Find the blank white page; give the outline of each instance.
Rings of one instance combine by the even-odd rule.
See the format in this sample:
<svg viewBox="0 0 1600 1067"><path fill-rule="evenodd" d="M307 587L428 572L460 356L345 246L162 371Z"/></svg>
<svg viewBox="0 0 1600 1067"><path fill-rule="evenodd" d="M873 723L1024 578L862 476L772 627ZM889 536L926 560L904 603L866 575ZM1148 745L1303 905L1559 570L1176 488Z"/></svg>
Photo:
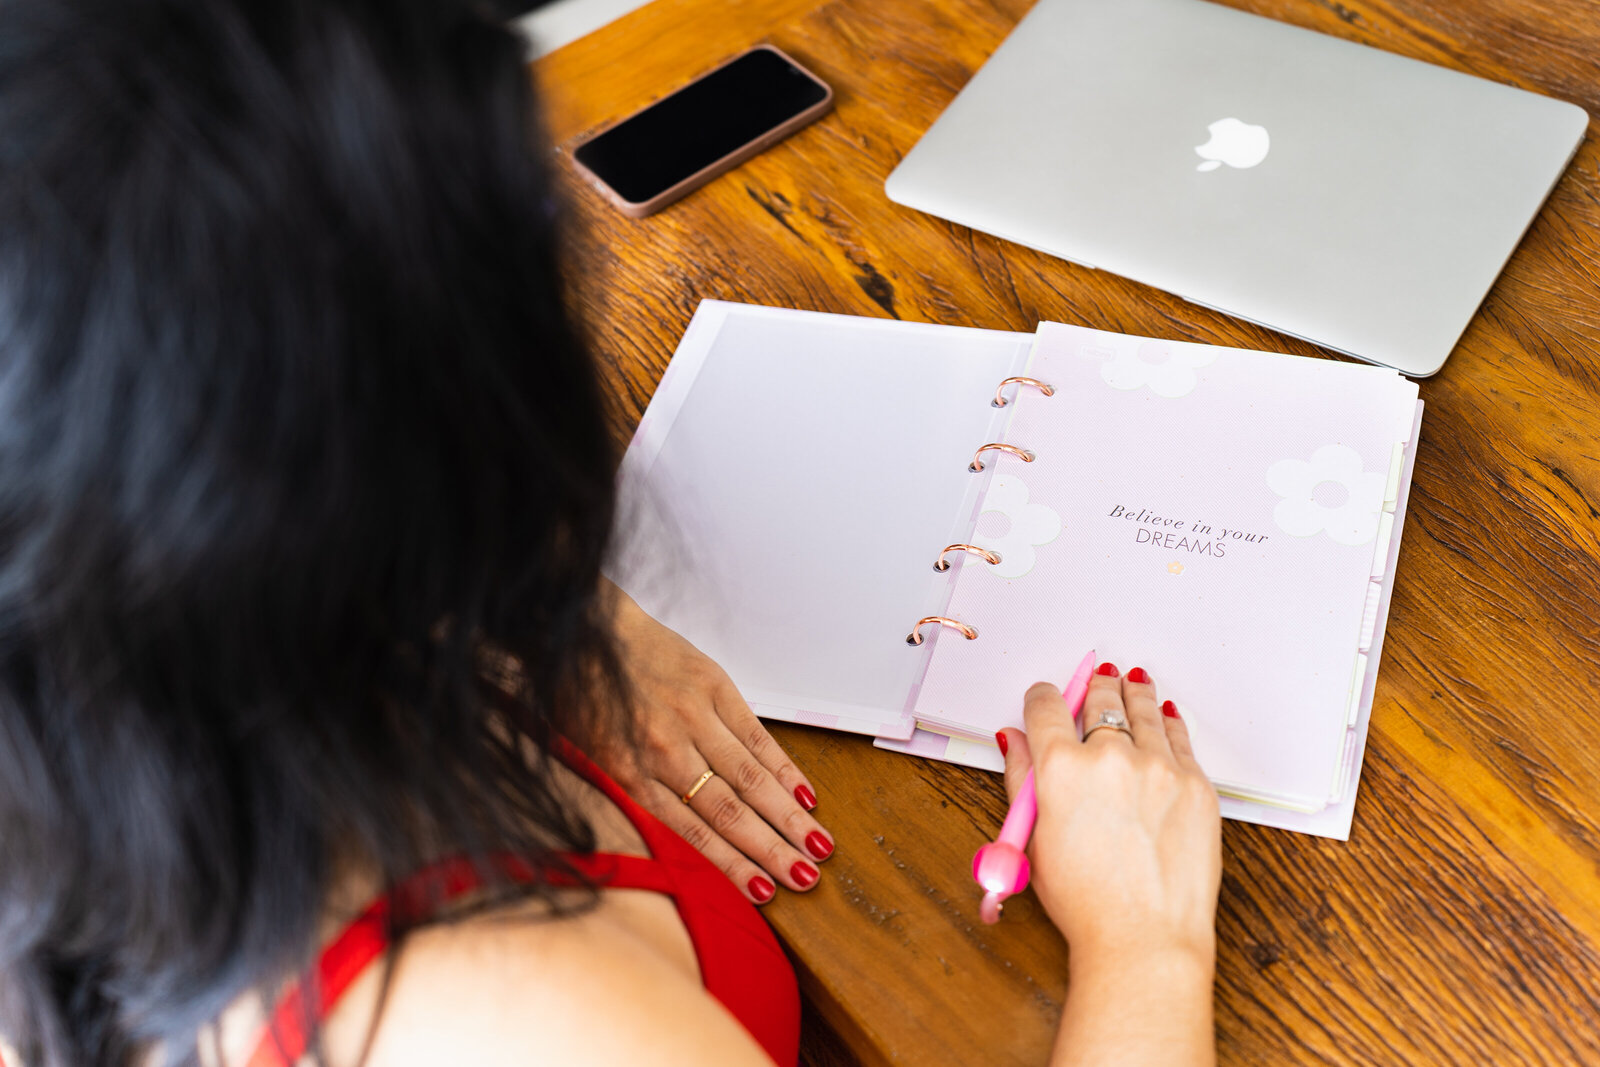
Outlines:
<svg viewBox="0 0 1600 1067"><path fill-rule="evenodd" d="M722 665L760 715L889 736L910 736L909 697L926 666L927 648L906 645L913 621L944 606L951 583L931 569L939 551L969 525L985 476L968 473L967 463L1001 415L988 402L1000 380L1025 364L1033 335L916 324L706 301L700 305L641 423L622 466L623 505L609 574L652 615L678 631Z"/></svg>

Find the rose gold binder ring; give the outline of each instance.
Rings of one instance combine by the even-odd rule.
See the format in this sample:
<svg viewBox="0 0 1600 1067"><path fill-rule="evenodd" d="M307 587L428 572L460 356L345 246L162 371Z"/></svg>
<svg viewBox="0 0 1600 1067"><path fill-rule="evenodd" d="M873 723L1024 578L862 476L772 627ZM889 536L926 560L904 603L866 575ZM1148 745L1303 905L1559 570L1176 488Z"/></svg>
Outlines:
<svg viewBox="0 0 1600 1067"><path fill-rule="evenodd" d="M993 551L969 544L959 543L946 546L941 552L939 558L933 565L933 569L940 572L947 571L952 566L944 557L950 553L956 551L964 551L981 556L987 564L995 565L1001 562L1001 556Z"/></svg>
<svg viewBox="0 0 1600 1067"><path fill-rule="evenodd" d="M991 406L998 408L1004 408L1009 402L1003 394L1005 389L1008 385L1015 384L1035 387L1046 397L1052 397L1055 391L1052 385L1030 377L1020 376L1012 376L1004 379L999 385Z"/></svg>
<svg viewBox="0 0 1600 1067"><path fill-rule="evenodd" d="M973 460L969 465L969 471L976 473L986 469L981 461L981 453L987 450L1000 450L1011 454L1026 462L1033 462L1036 457L1034 452L1013 445L997 442L991 442L980 447L976 452Z"/></svg>
<svg viewBox="0 0 1600 1067"><path fill-rule="evenodd" d="M955 619L937 615L922 618L917 622L912 631L906 638L906 642L911 645L920 645L925 641L919 630L925 625L933 623L956 629L968 640L977 639L978 633L976 629Z"/></svg>

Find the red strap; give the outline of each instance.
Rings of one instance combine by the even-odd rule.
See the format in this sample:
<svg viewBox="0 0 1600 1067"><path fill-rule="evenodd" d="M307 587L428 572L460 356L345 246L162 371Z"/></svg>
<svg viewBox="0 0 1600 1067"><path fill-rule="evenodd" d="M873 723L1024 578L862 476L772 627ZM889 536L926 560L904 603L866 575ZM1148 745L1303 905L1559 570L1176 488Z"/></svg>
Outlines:
<svg viewBox="0 0 1600 1067"><path fill-rule="evenodd" d="M393 912L411 923L426 917L443 904L483 886L482 873L468 860L458 857L428 867L373 904L323 950L309 983L316 993L314 1011L307 1012L304 982L292 984L278 1002L248 1067L291 1067L307 1052L307 1023L321 1023L363 971L387 950ZM581 880L614 888L642 889L676 896L677 885L664 859L676 855L675 848L690 848L651 817L575 746L562 737L554 745L557 756L620 808L642 837L652 858L605 853L555 856L556 864L540 870L520 857L501 855L493 859L504 875L521 884L539 881L564 888L581 884Z"/></svg>
<svg viewBox="0 0 1600 1067"><path fill-rule="evenodd" d="M309 983L293 983L280 999L247 1067L291 1067L307 1052L307 1023L322 1022L359 976L387 950L392 916L397 913L410 922L426 917L443 905L483 886L483 875L475 865L461 857L430 866L395 889L391 895L379 898L324 949ZM674 889L669 873L653 860L636 856L599 853L558 857L562 867L537 868L517 856L501 855L494 858L501 872L515 882L526 884L537 880L549 885L568 887L588 883L669 893ZM314 1010L308 1012L305 992L307 985L316 992Z"/></svg>
<svg viewBox="0 0 1600 1067"><path fill-rule="evenodd" d="M319 959L313 986L317 993L315 1010L308 1012L301 983L293 985L279 1001L268 1027L247 1067L291 1067L305 1054L308 1042L304 1024L322 1020L358 976L386 950L390 909L389 897L381 897L346 928L324 951Z"/></svg>

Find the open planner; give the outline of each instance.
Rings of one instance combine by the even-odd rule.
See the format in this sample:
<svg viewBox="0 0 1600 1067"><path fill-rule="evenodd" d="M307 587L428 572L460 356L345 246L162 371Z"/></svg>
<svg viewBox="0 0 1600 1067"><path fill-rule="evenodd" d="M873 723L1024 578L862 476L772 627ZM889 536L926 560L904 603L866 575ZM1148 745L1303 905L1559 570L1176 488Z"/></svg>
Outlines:
<svg viewBox="0 0 1600 1067"><path fill-rule="evenodd" d="M1021 724L1022 693L1038 679L1062 683L1084 653L1151 673L1161 698L1176 701L1228 817L1333 837L1348 838L1422 411L1416 384L1386 368L1116 334L1047 322L1028 335L708 302L700 304L623 460L618 538L608 572L643 608L721 663L760 716L865 734L897 752L1000 770L995 730Z"/></svg>

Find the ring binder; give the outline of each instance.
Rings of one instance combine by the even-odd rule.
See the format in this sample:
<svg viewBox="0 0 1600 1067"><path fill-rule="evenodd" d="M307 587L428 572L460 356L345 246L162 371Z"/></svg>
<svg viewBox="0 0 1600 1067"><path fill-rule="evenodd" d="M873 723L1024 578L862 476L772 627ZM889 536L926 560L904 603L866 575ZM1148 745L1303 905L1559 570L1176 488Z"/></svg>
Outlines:
<svg viewBox="0 0 1600 1067"><path fill-rule="evenodd" d="M982 452L988 450L998 450L1007 452L1019 458L1025 462L1033 462L1036 457L1032 451L1020 448L1016 446L1000 442L991 442L980 447L976 452L973 460L969 465L969 471L976 473L985 469L979 458Z"/></svg>
<svg viewBox="0 0 1600 1067"><path fill-rule="evenodd" d="M1043 395L1047 397L1053 396L1055 391L1053 386L1034 378L1022 376L1012 376L1004 379L997 388L995 396L990 405L997 408L1002 408L1008 405L1009 401L1004 397L1003 392L1007 385L1014 384L1030 386L1038 388Z"/></svg>
<svg viewBox="0 0 1600 1067"><path fill-rule="evenodd" d="M968 640L976 639L978 633L975 628L947 616L933 615L920 619L906 639L908 645L918 646L925 642L919 630L925 625L933 623L956 629ZM935 571L943 572L950 569L950 564L944 557L953 551L964 551L981 556L990 566L1002 563L1002 557L991 550L973 544L955 543L945 547L933 565ZM980 457L983 452L989 450L1004 451L1030 463L1036 458L1035 452L1002 442L989 442L976 451L968 469L975 473L985 469ZM1036 387L1047 397L1054 395L1054 387L1031 377L1015 376L1004 379L997 389L992 406L1003 407L1009 402L1002 396L1006 386L1012 384Z"/></svg>
<svg viewBox="0 0 1600 1067"><path fill-rule="evenodd" d="M1137 638L1196 730L1196 757L1224 771L1222 811L1251 821L1339 838L1349 834L1379 670L1421 412L1416 385L1390 370L1172 341L1167 361L1146 363L1148 339L1044 323L1033 339L997 331L937 333L934 326L703 302L625 458L624 493L643 521L618 524L613 581L700 647L716 649L765 716L872 735L888 750L995 768L994 730L1016 725L1019 693L1061 668L1060 651ZM683 485L695 487L693 532L704 532L708 566L682 571L683 524L672 522ZM727 403L732 380L785 396L758 415ZM1125 525L1101 521L1129 498L1185 522L1160 523L1153 512ZM967 451L991 441L1037 451L1033 462L1012 461ZM732 441L748 446L750 463L705 463ZM1006 383L995 409L996 384L1015 374L1052 384L1060 405L1032 384ZM927 571L949 545L974 544L1004 557L997 565L961 546L944 553L945 571ZM1061 603L1114 602L1110 616L1061 611ZM773 634L753 642L744 631L753 616L768 620ZM895 404L855 404L863 391L894 394ZM1319 488L1330 476L1348 492L1325 499ZM1240 691L1228 680L1249 672L1259 683ZM960 477L962 455L987 477ZM1154 611L1164 625L1139 626Z"/></svg>
<svg viewBox="0 0 1600 1067"><path fill-rule="evenodd" d="M962 550L982 556L986 562L992 565L998 564L1003 560L999 554L979 546L962 543L958 543L947 546L942 550L938 559L933 565L933 569L940 572L948 571L951 565L944 557L952 551Z"/></svg>
<svg viewBox="0 0 1600 1067"><path fill-rule="evenodd" d="M922 618L915 625L906 639L906 643L912 645L920 645L925 641L920 632L921 627L930 623L935 623L955 629L961 632L966 639L973 640L977 638L979 632L974 628L953 618L935 615Z"/></svg>

